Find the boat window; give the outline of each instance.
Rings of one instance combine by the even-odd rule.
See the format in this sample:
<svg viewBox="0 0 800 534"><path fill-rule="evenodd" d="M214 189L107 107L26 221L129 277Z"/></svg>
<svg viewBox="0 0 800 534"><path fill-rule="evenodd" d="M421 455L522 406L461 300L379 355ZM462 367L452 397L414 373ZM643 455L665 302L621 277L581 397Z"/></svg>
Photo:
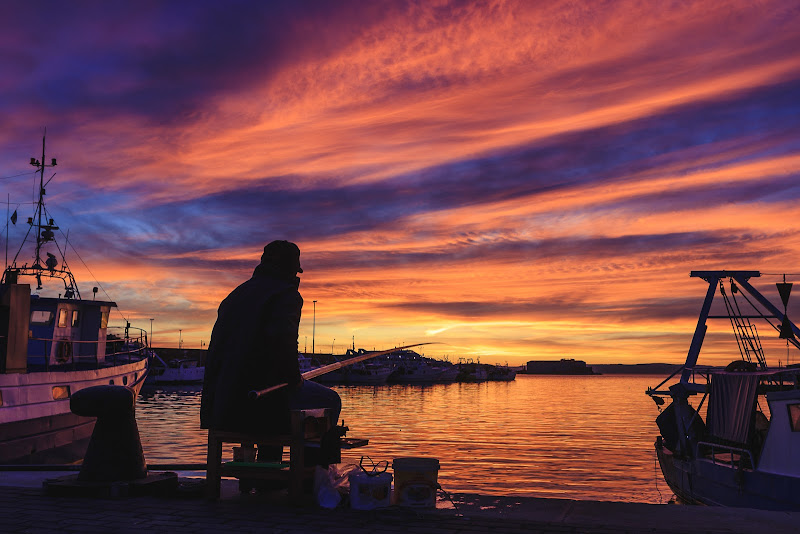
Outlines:
<svg viewBox="0 0 800 534"><path fill-rule="evenodd" d="M791 404L787 406L789 413L789 419L792 432L800 432L800 403L795 404Z"/></svg>
<svg viewBox="0 0 800 534"><path fill-rule="evenodd" d="M109 316L109 312L107 311L103 311L101 315L101 323L100 328L103 329L107 328Z"/></svg>
<svg viewBox="0 0 800 534"><path fill-rule="evenodd" d="M68 310L64 308L63 308L59 310L58 327L66 327L67 325L67 320Z"/></svg>
<svg viewBox="0 0 800 534"><path fill-rule="evenodd" d="M62 386L52 386L52 396L54 400L57 400L70 398L70 385L64 385Z"/></svg>
<svg viewBox="0 0 800 534"><path fill-rule="evenodd" d="M31 324L36 325L48 325L52 324L53 314L51 311L34 310L31 315Z"/></svg>
<svg viewBox="0 0 800 534"><path fill-rule="evenodd" d="M77 327L79 324L79 319L80 315L79 310L73 310L72 315L72 327Z"/></svg>

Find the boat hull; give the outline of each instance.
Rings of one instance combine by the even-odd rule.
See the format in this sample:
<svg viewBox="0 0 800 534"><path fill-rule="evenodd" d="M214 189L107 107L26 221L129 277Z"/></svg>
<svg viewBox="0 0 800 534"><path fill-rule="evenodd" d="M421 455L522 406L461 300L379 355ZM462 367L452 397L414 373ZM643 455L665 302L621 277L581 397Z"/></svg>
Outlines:
<svg viewBox="0 0 800 534"><path fill-rule="evenodd" d="M95 418L83 417L69 413L43 417L0 425L0 463L5 465L24 464L66 464L73 463L83 458L95 424Z"/></svg>
<svg viewBox="0 0 800 534"><path fill-rule="evenodd" d="M113 384L129 387L137 396L143 384L147 373L147 361L145 359L135 362L92 370L12 374L0 375L0 391L3 395L3 403L0 407L0 464L52 464L71 463L82 459L95 424L95 418L77 416L70 411L70 397L54 399L53 388L68 388L69 395L88 387Z"/></svg>
<svg viewBox="0 0 800 534"><path fill-rule="evenodd" d="M169 384L173 385L190 384L202 384L204 377L204 367L192 367L177 369L169 368L163 369L163 373L159 374L153 373L149 374L146 380L146 384Z"/></svg>
<svg viewBox="0 0 800 534"><path fill-rule="evenodd" d="M665 481L676 496L685 503L782 511L800 511L800 479L782 475L744 468L706 458L685 459L677 457L658 440L655 445L657 456Z"/></svg>

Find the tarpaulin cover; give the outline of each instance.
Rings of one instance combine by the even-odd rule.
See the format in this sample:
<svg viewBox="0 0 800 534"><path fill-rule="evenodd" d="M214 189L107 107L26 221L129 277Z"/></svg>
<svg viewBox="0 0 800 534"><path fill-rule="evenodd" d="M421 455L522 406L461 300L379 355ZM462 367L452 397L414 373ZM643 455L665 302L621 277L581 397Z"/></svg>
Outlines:
<svg viewBox="0 0 800 534"><path fill-rule="evenodd" d="M725 373L712 375L707 421L707 429L713 436L742 444L747 443L753 419L753 414L759 379L759 375L746 373Z"/></svg>

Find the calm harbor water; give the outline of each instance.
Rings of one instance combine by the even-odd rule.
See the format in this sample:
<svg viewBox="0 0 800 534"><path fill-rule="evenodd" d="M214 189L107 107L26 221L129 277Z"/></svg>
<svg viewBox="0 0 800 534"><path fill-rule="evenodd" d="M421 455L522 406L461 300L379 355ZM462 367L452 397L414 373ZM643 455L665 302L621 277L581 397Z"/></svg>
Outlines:
<svg viewBox="0 0 800 534"><path fill-rule="evenodd" d="M561 376L519 375L514 382L459 383L424 386L391 385L383 386L335 386L343 401L342 419L350 429L349 436L369 438L369 446L343 453L343 463L357 463L364 454L376 462L405 456L428 456L440 459L439 482L446 491L593 500L662 503L672 498L657 466L653 444L658 431L654 420L658 412L652 400L643 393L647 387L658 384L663 377L614 375L590 376ZM150 463L180 462L185 463L205 463L205 432L199 428L200 387L145 386L137 402L137 419L146 459Z"/></svg>

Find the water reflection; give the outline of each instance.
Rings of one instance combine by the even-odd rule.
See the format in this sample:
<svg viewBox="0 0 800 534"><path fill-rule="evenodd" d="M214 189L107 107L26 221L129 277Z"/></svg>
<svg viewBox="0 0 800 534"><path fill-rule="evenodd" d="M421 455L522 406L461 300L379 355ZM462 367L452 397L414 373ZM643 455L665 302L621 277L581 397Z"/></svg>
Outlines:
<svg viewBox="0 0 800 534"><path fill-rule="evenodd" d="M657 434L655 405L644 393L654 377L603 376L549 377L521 375L513 382L456 383L425 386L394 385L386 386L337 386L343 401L342 417L352 436L370 438L369 447L343 452L343 461L357 463L363 453L376 462L403 456L431 456L440 459L439 481L447 491L492 494L645 502L666 502L671 496L655 463L653 441ZM200 387L172 387L145 387L137 404L137 418L146 458L150 463L171 462L204 462L206 453L205 433L199 429Z"/></svg>

